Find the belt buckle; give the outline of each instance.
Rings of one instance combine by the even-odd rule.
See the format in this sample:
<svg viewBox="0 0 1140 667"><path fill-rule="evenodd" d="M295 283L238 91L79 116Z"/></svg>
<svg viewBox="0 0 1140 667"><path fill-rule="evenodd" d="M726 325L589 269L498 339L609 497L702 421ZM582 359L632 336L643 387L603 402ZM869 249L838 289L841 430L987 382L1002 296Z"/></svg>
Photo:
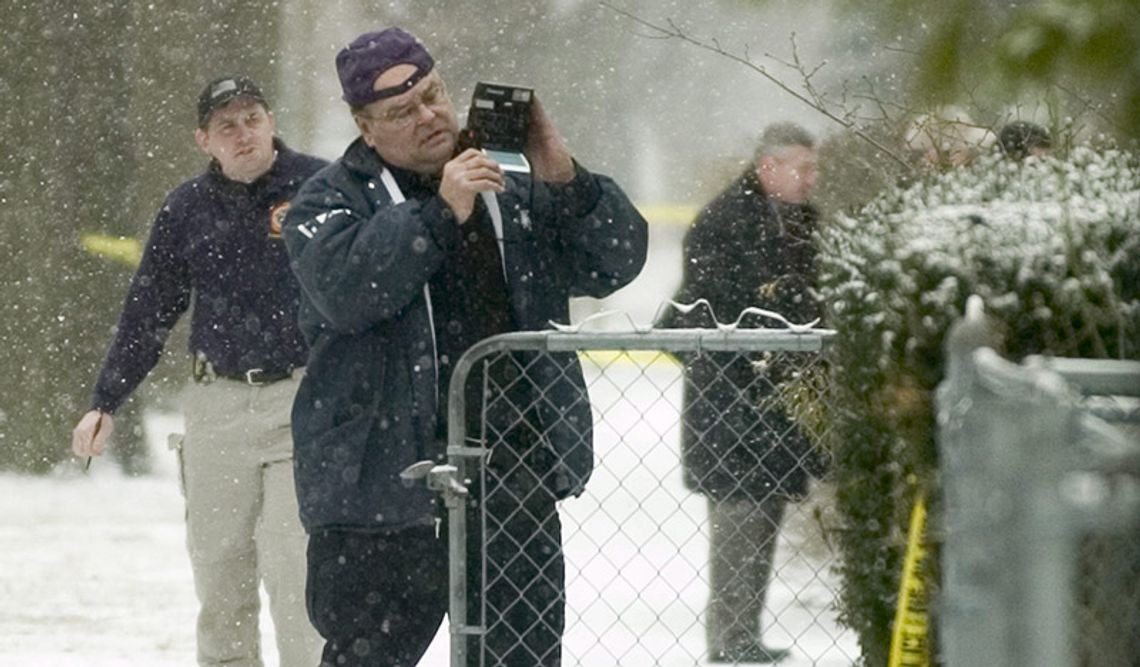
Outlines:
<svg viewBox="0 0 1140 667"><path fill-rule="evenodd" d="M258 368L246 370L244 374L246 383L252 386L259 386L265 383L260 379L264 369Z"/></svg>

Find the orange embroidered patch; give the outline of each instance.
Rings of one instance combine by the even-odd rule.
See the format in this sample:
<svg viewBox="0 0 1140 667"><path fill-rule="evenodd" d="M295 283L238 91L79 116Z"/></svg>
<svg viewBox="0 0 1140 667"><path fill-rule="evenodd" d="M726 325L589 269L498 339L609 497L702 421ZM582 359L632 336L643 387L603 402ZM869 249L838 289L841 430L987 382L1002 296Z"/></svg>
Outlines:
<svg viewBox="0 0 1140 667"><path fill-rule="evenodd" d="M276 205L271 209L269 223L269 238L281 238L283 226L284 218L291 205L289 201L285 201Z"/></svg>

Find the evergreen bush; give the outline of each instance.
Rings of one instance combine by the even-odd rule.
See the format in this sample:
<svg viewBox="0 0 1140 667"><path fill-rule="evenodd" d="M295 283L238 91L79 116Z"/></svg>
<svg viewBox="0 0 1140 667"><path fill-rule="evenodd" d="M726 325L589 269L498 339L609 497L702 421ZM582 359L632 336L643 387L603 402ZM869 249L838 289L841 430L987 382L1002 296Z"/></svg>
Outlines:
<svg viewBox="0 0 1140 667"><path fill-rule="evenodd" d="M829 326L839 332L832 358L835 473L841 526L837 532L843 580L839 603L841 619L858 633L866 665L886 665L909 515L917 494L933 489L938 475L932 395L944 372L943 337L971 294L981 295L999 332L1004 355L1018 362L1028 354L1094 358L1140 359L1140 171L1136 156L1122 151L1078 148L1065 158L1033 158L1020 163L989 155L968 167L929 176L907 188L890 188L854 215L839 215L820 232L820 291L829 311ZM931 541L937 543L937 506L931 508ZM936 590L938 567L928 569L928 590Z"/></svg>

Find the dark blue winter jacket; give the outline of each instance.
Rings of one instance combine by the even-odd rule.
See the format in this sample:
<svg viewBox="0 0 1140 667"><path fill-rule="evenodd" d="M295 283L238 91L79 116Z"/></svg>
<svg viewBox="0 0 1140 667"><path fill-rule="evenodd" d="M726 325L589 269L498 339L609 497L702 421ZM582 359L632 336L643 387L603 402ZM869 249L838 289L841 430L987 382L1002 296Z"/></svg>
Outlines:
<svg viewBox="0 0 1140 667"><path fill-rule="evenodd" d="M277 156L269 172L248 184L226 178L215 160L203 174L181 184L169 194L155 220L139 266L129 288L116 330L95 388L92 407L112 414L158 362L169 332L181 315L193 304L189 343L191 353L203 355L219 373L240 374L252 369L278 371L304 366L307 350L296 320L300 295L279 230L281 215L302 183L328 162L290 150L275 138Z"/></svg>
<svg viewBox="0 0 1140 667"><path fill-rule="evenodd" d="M300 324L311 349L307 370L293 408L295 476L302 520L308 531L323 528L386 530L433 522L437 515L435 493L402 485L398 473L416 461L443 458L445 447L435 431L443 406L437 405L436 358L432 314L425 284L460 244L460 229L451 210L433 188L402 187L408 201L394 204L380 178L387 165L359 138L341 158L306 182L286 218L285 240L302 290ZM643 265L647 247L647 224L614 181L578 167L573 182L553 186L512 174L498 200L503 219L503 259L513 320L520 330L542 330L551 322L568 322L568 298L580 295L603 297L634 280ZM542 384L538 417L558 467L556 495L579 494L592 469L592 419L580 367L572 354L545 358L527 377ZM411 184L419 176L387 166L397 183Z"/></svg>

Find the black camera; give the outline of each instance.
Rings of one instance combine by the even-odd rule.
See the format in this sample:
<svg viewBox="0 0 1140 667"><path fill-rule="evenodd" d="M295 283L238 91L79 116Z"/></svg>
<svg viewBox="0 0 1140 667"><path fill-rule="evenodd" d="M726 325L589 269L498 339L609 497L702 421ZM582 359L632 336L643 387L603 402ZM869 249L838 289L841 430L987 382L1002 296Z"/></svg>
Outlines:
<svg viewBox="0 0 1140 667"><path fill-rule="evenodd" d="M533 89L508 85L478 82L475 88L467 119L467 126L462 133L461 142L464 147L474 147L482 150L505 170L529 173L530 167L524 153L529 129Z"/></svg>

